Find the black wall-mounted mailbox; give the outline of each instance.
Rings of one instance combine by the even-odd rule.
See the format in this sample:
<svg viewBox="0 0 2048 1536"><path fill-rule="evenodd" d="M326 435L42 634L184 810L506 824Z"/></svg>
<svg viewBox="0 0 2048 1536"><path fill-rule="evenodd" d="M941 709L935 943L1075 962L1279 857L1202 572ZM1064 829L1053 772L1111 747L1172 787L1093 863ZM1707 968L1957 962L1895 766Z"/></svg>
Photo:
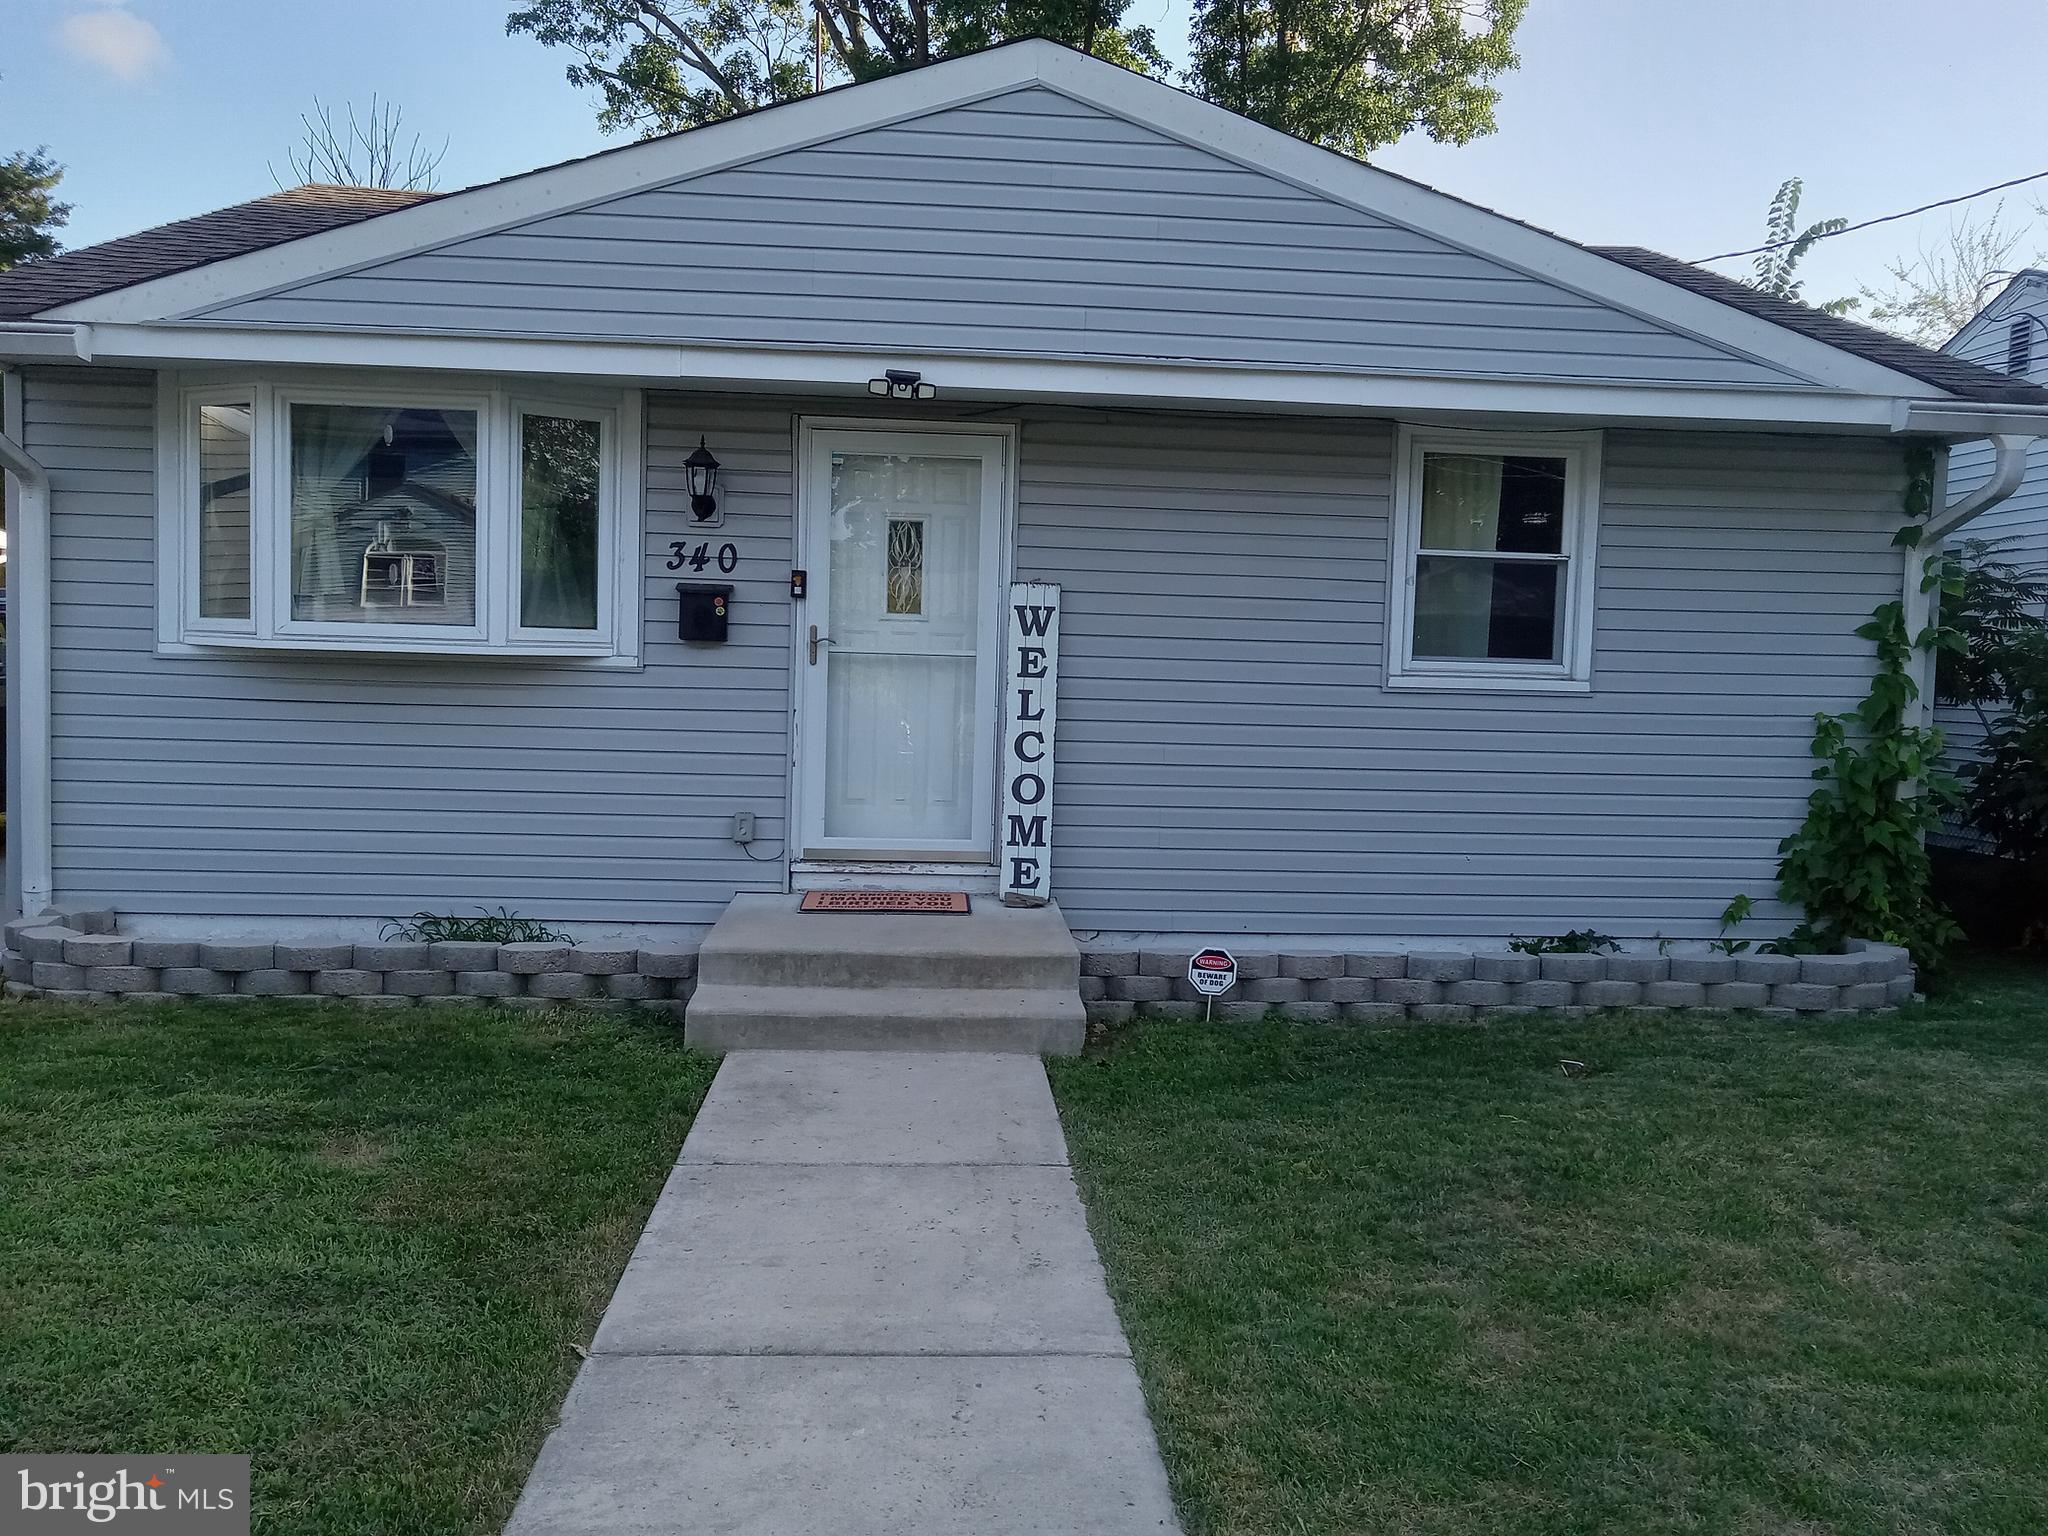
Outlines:
<svg viewBox="0 0 2048 1536"><path fill-rule="evenodd" d="M728 638L729 613L734 589L731 585L678 583L677 588L679 599L678 635L683 642L724 643Z"/></svg>

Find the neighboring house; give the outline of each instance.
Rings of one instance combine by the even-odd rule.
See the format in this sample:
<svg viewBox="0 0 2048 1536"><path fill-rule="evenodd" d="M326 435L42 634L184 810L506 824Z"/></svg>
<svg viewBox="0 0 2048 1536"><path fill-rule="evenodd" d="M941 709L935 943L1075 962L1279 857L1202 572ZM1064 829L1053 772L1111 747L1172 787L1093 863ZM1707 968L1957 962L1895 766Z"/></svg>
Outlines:
<svg viewBox="0 0 2048 1536"><path fill-rule="evenodd" d="M1949 354L2036 384L2048 381L2048 272L2030 268L2015 275L1994 299L1942 348ZM1998 542L1997 557L2016 566L2048 572L2048 439L2029 449L2023 478L2005 501L1969 524L1962 537ZM1984 739L1986 716L1973 706L1938 705L1934 717L1947 736L1950 762L1957 767L1972 759ZM1984 484L1991 476L1995 454L1988 439L1957 444L1950 453L1949 479L1952 492L1966 492ZM1943 840L1956 846L1985 847L1982 838L1955 824L1943 834Z"/></svg>
<svg viewBox="0 0 2048 1536"><path fill-rule="evenodd" d="M437 198L316 188L263 199L0 276L7 435L49 471L48 503L18 460L11 684L27 712L8 763L24 896L197 925L494 908L583 925L709 925L734 895L837 881L995 887L1004 754L1038 760L1003 669L1008 582L1060 586L1050 888L1078 932L1485 938L1590 926L1623 936L1705 938L1740 891L1770 926L1777 843L1803 814L1813 715L1862 698L1873 657L1853 631L1877 604L1918 589L1898 548L1905 447L2048 427L2048 392L1635 249L1592 250L1304 143L1083 55L1028 41ZM680 641L677 583L730 585L729 639ZM689 484L699 445L721 466L706 522Z"/></svg>

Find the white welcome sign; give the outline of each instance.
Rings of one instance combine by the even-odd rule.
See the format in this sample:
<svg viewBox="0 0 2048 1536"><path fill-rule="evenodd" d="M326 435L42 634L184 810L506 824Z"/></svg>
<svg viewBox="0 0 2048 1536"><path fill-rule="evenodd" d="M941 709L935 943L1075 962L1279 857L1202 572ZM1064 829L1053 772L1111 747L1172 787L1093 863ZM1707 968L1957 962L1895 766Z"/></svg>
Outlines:
<svg viewBox="0 0 2048 1536"><path fill-rule="evenodd" d="M1050 901L1052 794L1059 638L1060 588L1050 583L1015 583L1010 586L1004 675L1005 721L1002 752L1000 894L1005 905L1042 906Z"/></svg>

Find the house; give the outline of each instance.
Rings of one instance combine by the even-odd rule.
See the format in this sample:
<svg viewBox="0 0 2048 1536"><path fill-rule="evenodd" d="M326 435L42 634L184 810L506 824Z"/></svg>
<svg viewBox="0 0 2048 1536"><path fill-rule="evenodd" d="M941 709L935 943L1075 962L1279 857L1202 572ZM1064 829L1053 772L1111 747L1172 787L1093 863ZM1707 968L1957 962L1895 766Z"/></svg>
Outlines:
<svg viewBox="0 0 2048 1536"><path fill-rule="evenodd" d="M1590 927L1634 941L1710 939L1731 896L1757 897L1759 930L1790 924L1771 900L1777 843L1803 814L1813 715L1862 698L1873 662L1856 624L1919 584L1897 547L1906 450L2048 427L2048 392L1634 248L1591 249L1299 141L1082 54L1030 40L439 197L309 187L81 251L0 278L17 584L10 791L23 908L114 908L136 932L366 931L393 915L498 908L584 930L701 935L738 895L838 885L1048 892L1085 945L1237 936L1254 949L1413 941L1453 949Z"/></svg>
<svg viewBox="0 0 2048 1536"><path fill-rule="evenodd" d="M2034 384L2048 379L2048 271L2029 269L2014 275L1994 298L1942 348L1945 353ZM2000 504L1969 524L1962 537L1994 543L1996 557L2018 567L2048 571L2048 444L2037 439L2026 454L2018 481ZM1971 760L1984 739L1986 716L1973 706L1939 704L1934 718L1947 737L1951 760L1957 764ZM1994 446L1988 439L1959 444L1950 452L1949 475L1951 490L1970 491L1987 484L1993 474ZM1979 836L1959 827L1945 832L1943 840L1961 847L1989 849Z"/></svg>

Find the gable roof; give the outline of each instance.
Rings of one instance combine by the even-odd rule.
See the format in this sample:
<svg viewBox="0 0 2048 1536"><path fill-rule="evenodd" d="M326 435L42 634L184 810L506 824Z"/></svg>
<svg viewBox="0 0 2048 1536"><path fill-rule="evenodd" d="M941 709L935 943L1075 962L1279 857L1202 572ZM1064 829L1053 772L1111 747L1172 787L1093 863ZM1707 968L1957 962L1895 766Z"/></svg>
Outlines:
<svg viewBox="0 0 2048 1536"><path fill-rule="evenodd" d="M1588 248L1597 254L1926 382L1959 398L1989 403L2048 404L2048 390L1861 324L1759 291L1741 282L1645 248L1608 246Z"/></svg>
<svg viewBox="0 0 2048 1536"><path fill-rule="evenodd" d="M436 193L309 184L0 272L0 319L28 318L60 304L88 298L347 225L436 198Z"/></svg>
<svg viewBox="0 0 2048 1536"><path fill-rule="evenodd" d="M1169 86L1045 40L1030 39L825 92L443 196L301 188L0 275L0 317L147 325L163 319L196 319L234 303L648 188L670 186L770 155L1036 82L1344 205L1362 209L1676 332L1789 372L1797 382L1869 397L1949 396L1977 402L2048 403L2048 393L1799 306L1769 299L1729 280L1634 247L1596 250L1266 127Z"/></svg>

